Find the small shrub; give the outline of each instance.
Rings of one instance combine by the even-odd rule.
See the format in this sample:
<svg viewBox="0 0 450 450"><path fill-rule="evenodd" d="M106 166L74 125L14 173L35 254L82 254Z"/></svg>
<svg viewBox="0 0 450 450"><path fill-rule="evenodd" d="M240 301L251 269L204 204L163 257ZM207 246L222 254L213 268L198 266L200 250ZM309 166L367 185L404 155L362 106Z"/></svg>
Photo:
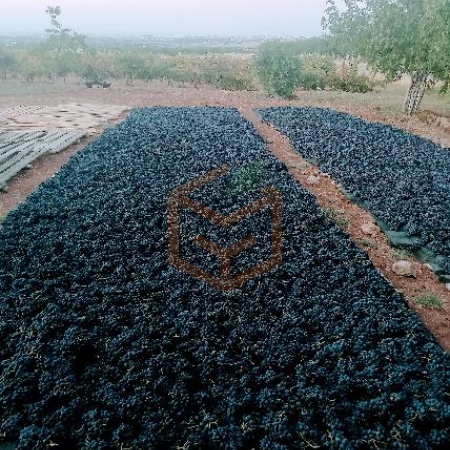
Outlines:
<svg viewBox="0 0 450 450"><path fill-rule="evenodd" d="M250 68L246 62L237 58L222 56L224 55L216 55L211 57L205 58L205 66L202 71L202 83L210 84L220 89L231 90L249 90L253 89L253 81Z"/></svg>
<svg viewBox="0 0 450 450"><path fill-rule="evenodd" d="M117 69L118 74L121 78L125 79L127 85L131 86L133 84L133 80L138 78L142 78L144 74L147 61L141 55L131 52L122 54L118 55L118 56L114 62L114 64Z"/></svg>
<svg viewBox="0 0 450 450"><path fill-rule="evenodd" d="M231 180L227 188L227 195L240 196L249 192L259 186L266 175L268 168L267 162L263 160L259 161L256 161L245 165L238 169Z"/></svg>
<svg viewBox="0 0 450 450"><path fill-rule="evenodd" d="M423 294L415 299L415 302L421 306L432 309L442 309L443 307L443 303L442 301L437 295L433 294L425 293L427 294Z"/></svg>
<svg viewBox="0 0 450 450"><path fill-rule="evenodd" d="M374 87L373 81L367 76L358 74L357 67L352 63L347 64L344 62L341 68L330 78L330 84L332 88L346 92L359 93L366 93L372 91Z"/></svg>
<svg viewBox="0 0 450 450"><path fill-rule="evenodd" d="M357 242L362 246L368 248L372 248L373 246L373 244L371 240L367 239L362 239Z"/></svg>
<svg viewBox="0 0 450 450"><path fill-rule="evenodd" d="M268 43L261 48L255 59L255 66L258 76L267 92L272 95L277 95L284 98L292 98L294 92L300 85L301 67L301 60L291 51L287 47L280 43Z"/></svg>
<svg viewBox="0 0 450 450"><path fill-rule="evenodd" d="M411 252L405 249L396 249L392 254L393 258L399 261L406 260L411 257Z"/></svg>
<svg viewBox="0 0 450 450"><path fill-rule="evenodd" d="M337 226L342 229L347 229L350 224L350 223L349 219L344 216L342 212L337 210L333 208L324 208L323 210L326 216L336 223Z"/></svg>
<svg viewBox="0 0 450 450"><path fill-rule="evenodd" d="M152 55L146 61L143 67L138 71L138 77L144 81L148 82L154 80L163 79L167 80L178 81L179 74L176 66L170 58L157 58Z"/></svg>
<svg viewBox="0 0 450 450"><path fill-rule="evenodd" d="M113 63L109 55L99 52L86 52L81 59L81 66L80 68L81 74L87 86L92 85L96 85L103 86L108 78L116 76Z"/></svg>
<svg viewBox="0 0 450 450"><path fill-rule="evenodd" d="M305 90L315 90L319 89L324 90L326 87L326 78L320 73L314 70L306 69L301 74L299 83L301 88Z"/></svg>
<svg viewBox="0 0 450 450"><path fill-rule="evenodd" d="M44 60L39 55L32 52L23 52L18 53L19 60L18 65L18 73L29 83L33 83L37 78L41 78L47 75L48 73L47 67L44 64L49 62Z"/></svg>
<svg viewBox="0 0 450 450"><path fill-rule="evenodd" d="M327 217L333 220L338 214L338 212L333 208L324 208L323 211Z"/></svg>
<svg viewBox="0 0 450 450"><path fill-rule="evenodd" d="M344 62L339 70L334 60L331 56L317 55L302 55L302 62L303 71L300 77L300 85L303 89L308 90L327 89L340 91L365 93L373 90L374 86L373 81L369 77L358 74L357 67L351 62Z"/></svg>
<svg viewBox="0 0 450 450"><path fill-rule="evenodd" d="M328 82L328 77L336 72L336 66L332 57L321 55L310 55L302 55L302 73L300 79L300 86L306 90L326 89Z"/></svg>
<svg viewBox="0 0 450 450"><path fill-rule="evenodd" d="M157 79L162 79L174 82L194 84L209 84L220 89L231 90L249 90L253 89L253 79L247 63L243 60L236 57L221 55L183 55L183 54L172 56L162 54L158 55L150 54L147 58L144 65L140 71L138 77L146 81Z"/></svg>
<svg viewBox="0 0 450 450"><path fill-rule="evenodd" d="M11 72L15 69L18 63L17 59L16 58L13 54L9 52L5 52L0 49L0 79L6 79Z"/></svg>

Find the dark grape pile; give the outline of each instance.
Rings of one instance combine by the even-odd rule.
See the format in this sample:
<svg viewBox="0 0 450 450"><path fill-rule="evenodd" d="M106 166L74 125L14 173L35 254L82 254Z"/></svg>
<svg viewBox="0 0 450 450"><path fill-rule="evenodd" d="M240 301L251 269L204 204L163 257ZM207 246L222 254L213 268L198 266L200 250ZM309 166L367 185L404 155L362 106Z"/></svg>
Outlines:
<svg viewBox="0 0 450 450"><path fill-rule="evenodd" d="M450 445L450 359L414 313L346 236L318 209L312 196L291 179L284 166L271 157L257 133L234 109L206 108L156 108L135 110L124 123L105 132L100 139L75 156L56 176L46 182L3 222L0 232L0 406L0 434L4 442L17 444L18 449L108 450L113 449L251 449L284 450L310 448L346 449L391 448L447 449ZM192 194L197 200L226 215L260 196L259 188L271 186L283 193L283 265L229 293L222 293L168 265L167 204L169 191L224 163L232 165L232 173ZM189 242L199 233L225 246L252 233L258 244L233 259L235 273L266 258L270 232L266 210L225 231L184 209L179 220L183 257L217 274L217 258ZM265 169L265 178L253 177L251 193L229 184L235 174L252 165Z"/></svg>
<svg viewBox="0 0 450 450"><path fill-rule="evenodd" d="M347 194L358 202L378 219L382 228L388 231L388 237L400 234L402 244L417 252L420 258L430 263L443 281L450 282L450 149L442 148L430 141L387 125L373 123L356 118L350 115L327 109L287 107L263 109L259 111L264 120L273 124L289 137L294 148L304 157L317 163L322 171L329 173L341 183Z"/></svg>

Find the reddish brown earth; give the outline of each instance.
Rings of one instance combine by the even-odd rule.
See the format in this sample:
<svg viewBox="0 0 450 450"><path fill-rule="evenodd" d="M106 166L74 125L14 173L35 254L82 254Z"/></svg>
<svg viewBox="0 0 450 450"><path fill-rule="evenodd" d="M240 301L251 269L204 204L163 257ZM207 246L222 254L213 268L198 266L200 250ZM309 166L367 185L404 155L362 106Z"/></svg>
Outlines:
<svg viewBox="0 0 450 450"><path fill-rule="evenodd" d="M380 272L396 289L404 294L411 307L422 319L446 350L450 350L450 293L431 271L412 258L417 273L415 279L396 276L391 269L394 262L393 251L383 233L376 227L369 236L362 231L362 225L375 222L370 214L350 202L341 192L336 184L325 174L293 152L288 140L273 128L263 123L252 109L271 106L311 106L332 107L372 121L387 123L433 140L439 144L450 146L450 133L435 121L417 117L409 118L383 115L368 106L358 107L352 104L329 104L325 101L311 102L307 93L299 93L297 98L291 101L283 101L267 98L261 91L249 93L222 91L205 87L198 88L176 86L156 82L133 87L119 86L106 90L84 89L80 86L71 86L63 93L51 93L21 96L7 96L0 101L0 109L20 105L55 105L74 102L83 103L127 105L131 107L140 106L223 106L236 107L251 122L266 141L271 152L287 166L295 179L314 194L320 207L335 211L339 217L339 222L357 246L366 252ZM31 170L23 171L8 184L7 192L0 193L0 218L15 208L46 179L55 174L68 159L99 134L56 155L45 156L34 162ZM437 294L445 304L442 310L428 309L420 306L413 300L423 293ZM312 176L319 177L320 183L313 184L307 179Z"/></svg>
<svg viewBox="0 0 450 450"><path fill-rule="evenodd" d="M407 299L411 308L416 311L444 348L450 351L450 293L433 272L412 258L416 271L416 278L407 278L397 275L392 271L392 267L396 260L393 256L393 249L388 243L387 238L378 227L373 226L370 235L363 232L362 226L369 223L374 224L374 220L371 214L352 203L340 190L334 181L326 174L321 173L315 166L307 162L294 152L287 138L272 127L262 122L252 110L242 109L242 113L248 120L252 121L260 134L265 140L270 151L287 166L291 174L308 190L315 195L318 205L322 208L326 208L337 212L344 230L358 247L367 253L374 264L384 277L395 287L397 291L402 292ZM413 300L424 293L433 293L439 296L444 302L443 310L432 310L420 306ZM307 178L314 176L320 179L320 184L311 184ZM369 241L370 247L365 245Z"/></svg>

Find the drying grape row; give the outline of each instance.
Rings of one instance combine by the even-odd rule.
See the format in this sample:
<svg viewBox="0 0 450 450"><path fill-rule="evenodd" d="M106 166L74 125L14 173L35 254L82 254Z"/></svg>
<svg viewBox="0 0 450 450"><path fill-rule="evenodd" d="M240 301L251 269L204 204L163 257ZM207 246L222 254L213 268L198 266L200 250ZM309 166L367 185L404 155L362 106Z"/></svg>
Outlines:
<svg viewBox="0 0 450 450"><path fill-rule="evenodd" d="M255 130L232 108L138 108L120 125L105 132L100 138L72 158L58 174L46 182L1 224L0 235L0 438L22 450L51 448L93 450L126 449L285 449L319 448L339 449L392 448L444 449L450 446L450 360L423 324L368 260L318 208L312 196L292 179L284 166L271 156ZM194 192L190 197L225 215L261 197L260 189L271 186L283 196L283 264L226 294L168 264L168 197L172 190L223 164L231 165L231 173ZM180 208L180 256L218 276L217 258L191 242L198 233L225 247L251 234L258 243L232 259L234 275L270 256L270 210L266 209L225 230L187 209ZM253 182L243 187L238 184L247 167L259 167Z"/></svg>
<svg viewBox="0 0 450 450"><path fill-rule="evenodd" d="M421 260L430 264L443 282L450 283L450 150L439 146L430 141L384 124L373 123L342 113L327 109L287 107L263 109L259 111L264 120L271 123L288 136L293 146L301 155L317 164L321 170L330 174L342 185L345 193L353 200L372 213L393 244L414 251Z"/></svg>

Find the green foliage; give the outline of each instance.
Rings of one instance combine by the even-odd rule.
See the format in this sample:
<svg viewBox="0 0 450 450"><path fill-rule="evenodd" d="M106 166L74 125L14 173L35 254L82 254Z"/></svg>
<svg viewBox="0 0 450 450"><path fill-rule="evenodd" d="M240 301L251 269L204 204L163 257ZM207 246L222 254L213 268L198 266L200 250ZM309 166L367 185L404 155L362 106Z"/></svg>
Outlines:
<svg viewBox="0 0 450 450"><path fill-rule="evenodd" d="M314 90L319 89L324 90L329 84L329 77L336 72L336 66L333 57L313 54L315 55L302 55L302 63L303 69L300 78L300 86L306 90Z"/></svg>
<svg viewBox="0 0 450 450"><path fill-rule="evenodd" d="M349 52L358 55L362 55L374 68L387 75L390 80L394 80L404 73L412 73L419 70L429 71L431 69L429 55L434 50L431 46L430 36L425 32L427 3L422 0L413 0L406 2L402 0L366 0L362 1L352 0L344 0L347 10L341 13L337 8L334 0L328 0L329 7L327 11L328 17L327 26L340 42L350 42ZM432 4L441 0L431 0Z"/></svg>
<svg viewBox="0 0 450 450"><path fill-rule="evenodd" d="M89 84L104 84L106 80L117 79L123 79L130 85L136 80L148 81L155 80L164 80L181 83L187 83L196 85L209 84L221 89L232 90L254 90L254 81L249 57L225 55L218 55L180 54L176 55L158 54L145 50L124 51L120 50L102 51L91 49L86 49L76 52L61 52L48 46L40 46L31 49L15 50L8 53L17 62L12 66L7 59L3 69L2 58L4 52L0 50L0 79L4 73L32 82L36 79L43 78L65 78L69 75L82 78Z"/></svg>
<svg viewBox="0 0 450 450"><path fill-rule="evenodd" d="M220 89L233 90L253 90L253 80L250 68L247 60L236 56L218 55L210 55L180 54L176 55L156 54L149 52L129 52L115 57L111 55L118 70L119 76L131 81L135 79L140 79L146 81L162 79L174 82L194 84L210 84Z"/></svg>
<svg viewBox="0 0 450 450"><path fill-rule="evenodd" d="M112 60L108 56L108 55L101 52L91 50L83 53L80 57L79 62L78 74L84 78L86 84L90 87L93 85L105 85L108 79L116 75L115 69Z"/></svg>
<svg viewBox="0 0 450 450"><path fill-rule="evenodd" d="M441 299L436 295L435 294L425 293L427 294L423 294L415 299L415 302L421 306L432 309L442 309L443 307L443 303Z"/></svg>
<svg viewBox="0 0 450 450"><path fill-rule="evenodd" d="M144 64L138 72L136 77L148 82L154 80L167 80L179 82L192 82L192 77L188 75L184 81L180 75L182 71L174 61L172 58L161 57L151 54L149 54Z"/></svg>
<svg viewBox="0 0 450 450"><path fill-rule="evenodd" d="M443 90L447 90L450 86L450 0L344 0L346 8L342 11L337 8L335 0L327 0L328 6L324 20L324 25L335 39L339 46L344 47L353 55L362 56L373 69L386 75L388 81L396 80L405 73L412 75L412 83L405 102L405 112L412 114L418 109L426 88L440 79L443 83Z"/></svg>
<svg viewBox="0 0 450 450"><path fill-rule="evenodd" d="M319 72L315 71L316 70L305 69L301 74L299 81L299 86L304 90L319 90L317 89L324 90L326 87L326 80L324 75Z"/></svg>
<svg viewBox="0 0 450 450"><path fill-rule="evenodd" d="M5 51L0 48L0 79L6 79L17 66L18 62L17 59L12 52L6 51Z"/></svg>
<svg viewBox="0 0 450 450"><path fill-rule="evenodd" d="M412 255L413 254L409 251L405 249L395 249L392 254L393 258L399 261L405 260L409 259Z"/></svg>
<svg viewBox="0 0 450 450"><path fill-rule="evenodd" d="M344 61L339 69L333 56L320 55L303 55L302 62L303 69L300 78L300 86L306 90L327 89L340 91L365 93L373 90L374 84L368 77L358 73L356 64Z"/></svg>
<svg viewBox="0 0 450 450"><path fill-rule="evenodd" d="M131 85L134 79L141 79L145 77L145 69L147 61L143 56L134 52L127 52L125 53L119 53L115 61L115 65L117 69L117 73L120 78L124 78L129 86Z"/></svg>
<svg viewBox="0 0 450 450"><path fill-rule="evenodd" d="M210 84L220 89L231 90L253 90L253 80L251 74L251 70L248 63L243 60L239 60L238 57L232 58L226 58L216 54L213 58L206 59L207 63L204 69L202 83Z"/></svg>
<svg viewBox="0 0 450 450"><path fill-rule="evenodd" d="M336 209L331 207L332 208L324 208L323 211L328 218L335 222L338 227L344 230L348 228L350 224L350 220L344 215L343 211L337 210Z"/></svg>
<svg viewBox="0 0 450 450"><path fill-rule="evenodd" d="M43 62L48 77L65 79L68 75L76 73L79 69L80 61L80 55L70 52L46 51L35 51L34 54L36 58Z"/></svg>
<svg viewBox="0 0 450 450"><path fill-rule="evenodd" d="M369 77L358 74L357 66L351 63L347 64L344 62L341 68L334 73L330 80L330 85L334 90L338 90L346 92L366 93L373 90L374 86L374 82Z"/></svg>
<svg viewBox="0 0 450 450"><path fill-rule="evenodd" d="M50 17L52 27L45 30L49 37L50 45L55 49L61 52L68 51L76 51L80 49L86 48L85 37L68 28L64 28L62 24L58 20L58 19L62 12L60 6L53 7L48 5L46 12Z"/></svg>
<svg viewBox="0 0 450 450"><path fill-rule="evenodd" d="M257 188L261 183L266 175L268 169L268 165L267 161L256 161L245 165L235 172L227 188L228 195L241 196Z"/></svg>
<svg viewBox="0 0 450 450"><path fill-rule="evenodd" d="M17 73L24 78L27 82L32 83L38 78L48 77L51 72L51 63L50 59L43 58L41 53L37 51L33 51L29 52L25 51L18 52L18 62Z"/></svg>
<svg viewBox="0 0 450 450"><path fill-rule="evenodd" d="M268 93L272 95L278 95L284 98L291 98L295 90L299 87L301 72L301 60L292 50L280 42L272 42L262 45L258 53L255 58L255 65L258 76Z"/></svg>
<svg viewBox="0 0 450 450"><path fill-rule="evenodd" d="M362 246L368 248L372 248L373 246L373 242L371 240L367 239L362 239L358 241L357 242Z"/></svg>

